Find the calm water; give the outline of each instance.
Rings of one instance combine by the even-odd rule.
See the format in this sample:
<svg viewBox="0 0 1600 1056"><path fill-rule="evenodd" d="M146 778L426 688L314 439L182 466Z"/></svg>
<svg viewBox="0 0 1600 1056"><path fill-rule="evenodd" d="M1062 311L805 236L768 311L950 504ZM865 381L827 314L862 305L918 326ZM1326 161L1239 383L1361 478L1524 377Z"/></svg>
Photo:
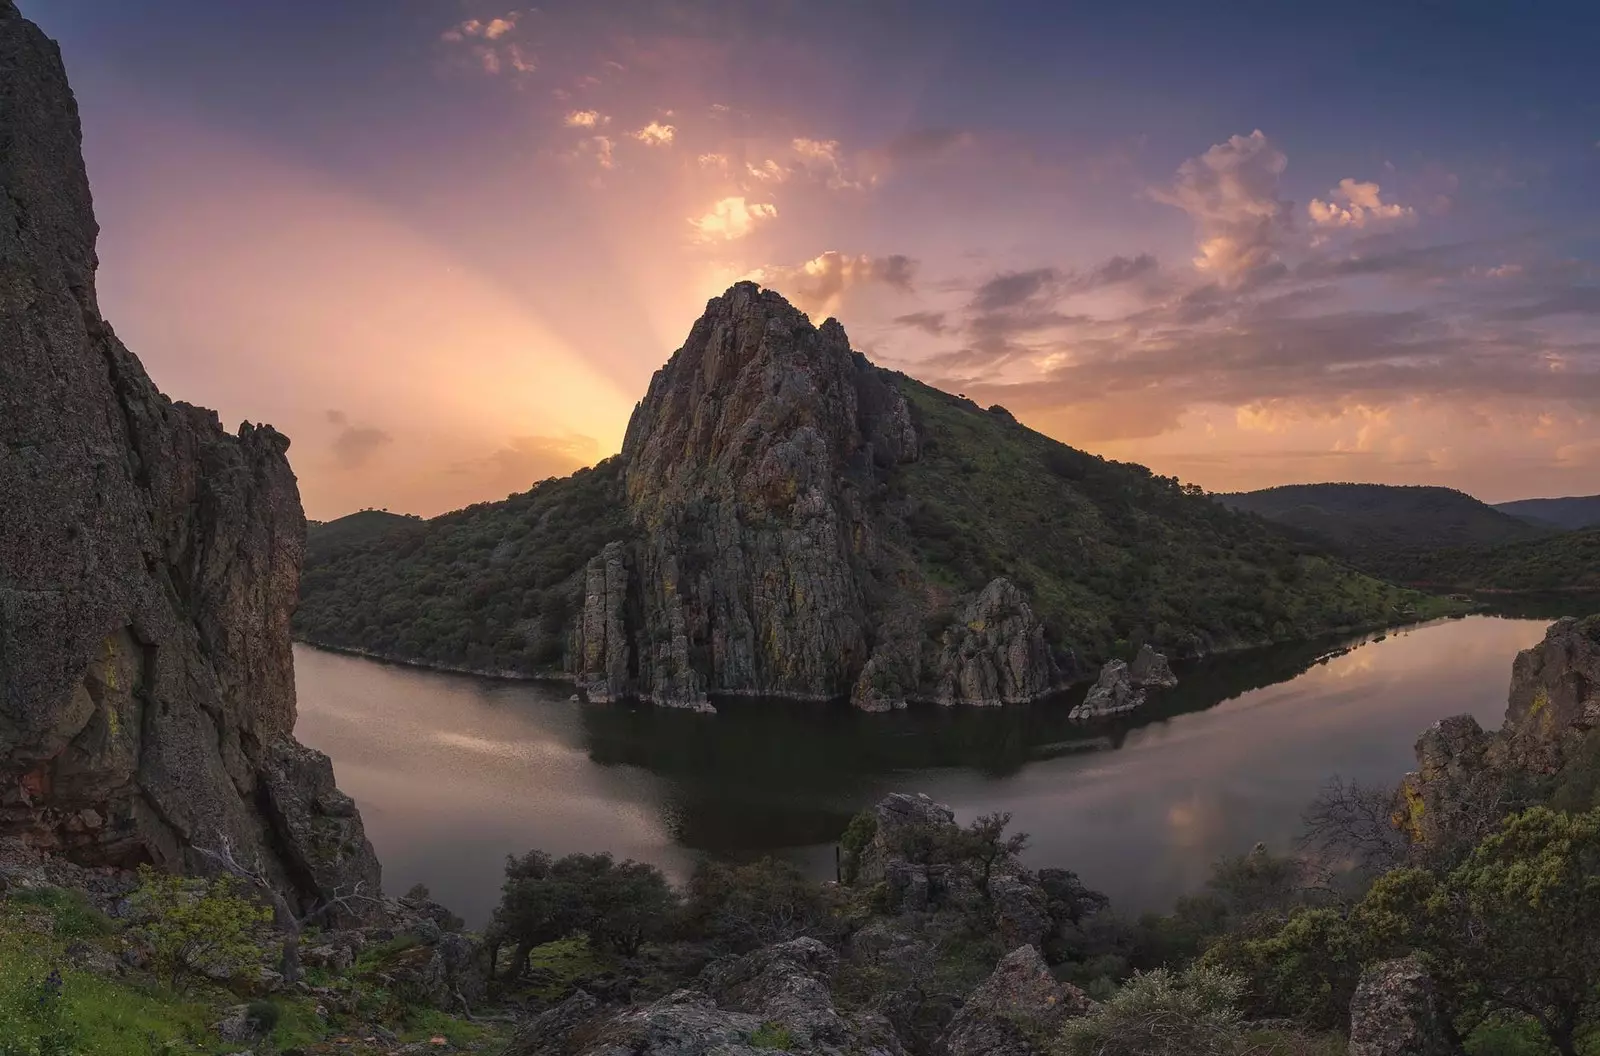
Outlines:
<svg viewBox="0 0 1600 1056"><path fill-rule="evenodd" d="M833 841L854 811L888 791L925 792L956 809L960 818L1006 809L1033 838L1030 862L1071 868L1125 909L1163 908L1204 881L1212 860L1262 842L1283 847L1295 836L1302 808L1331 775L1387 784L1410 767L1415 736L1436 718L1467 711L1491 728L1502 719L1513 655L1541 638L1548 621L1474 616L1350 642L1274 648L1178 670L1183 682L1129 723L1089 729L1064 720L1071 701L1001 709L931 709L871 716L845 708L736 700L711 717L662 709L578 705L563 688L428 672L296 647L300 738L332 756L341 787L358 800L392 892L420 881L474 924L484 920L497 898L505 855L537 847L555 853L605 850L654 863L681 878L698 855L750 856L768 852L792 856L820 875L832 875Z"/></svg>

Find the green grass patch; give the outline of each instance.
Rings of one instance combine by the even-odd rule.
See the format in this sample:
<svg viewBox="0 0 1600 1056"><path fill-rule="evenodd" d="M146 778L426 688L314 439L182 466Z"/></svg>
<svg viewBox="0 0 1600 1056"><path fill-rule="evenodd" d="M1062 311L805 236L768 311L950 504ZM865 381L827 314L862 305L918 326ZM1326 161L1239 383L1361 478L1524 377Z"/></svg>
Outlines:
<svg viewBox="0 0 1600 1056"><path fill-rule="evenodd" d="M604 974L611 966L599 951L595 950L586 936L577 935L533 948L529 959L528 992L546 1000L558 1000L585 981Z"/></svg>
<svg viewBox="0 0 1600 1056"><path fill-rule="evenodd" d="M35 906L48 911L52 918L54 935L61 938L86 939L108 935L114 931L114 925L106 915L89 903L85 895L77 890L48 887L19 890L8 895L8 902L18 906Z"/></svg>

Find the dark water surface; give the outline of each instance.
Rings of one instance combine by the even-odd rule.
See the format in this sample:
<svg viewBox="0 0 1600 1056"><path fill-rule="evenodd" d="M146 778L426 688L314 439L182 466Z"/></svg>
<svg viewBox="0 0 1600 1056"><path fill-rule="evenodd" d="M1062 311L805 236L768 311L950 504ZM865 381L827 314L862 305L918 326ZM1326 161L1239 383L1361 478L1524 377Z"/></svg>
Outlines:
<svg viewBox="0 0 1600 1056"><path fill-rule="evenodd" d="M1410 767L1416 734L1438 718L1465 711L1494 728L1504 712L1513 655L1541 638L1548 621L1474 616L1341 643L1277 647L1178 669L1182 682L1129 722L1091 728L1065 721L1072 700L1000 709L924 709L886 715L768 701L729 701L715 717L658 709L573 704L566 688L429 672L296 646L300 738L332 756L341 786L358 801L392 892L420 881L474 924L483 922L497 899L505 855L537 847L555 853L601 850L652 862L681 878L698 855L753 856L768 852L794 857L820 876L833 875L833 841L856 810L888 791L925 792L955 808L960 818L1006 809L1032 838L1030 863L1071 868L1129 911L1162 907L1202 884L1217 856L1291 842L1304 806L1331 775L1389 784Z"/></svg>

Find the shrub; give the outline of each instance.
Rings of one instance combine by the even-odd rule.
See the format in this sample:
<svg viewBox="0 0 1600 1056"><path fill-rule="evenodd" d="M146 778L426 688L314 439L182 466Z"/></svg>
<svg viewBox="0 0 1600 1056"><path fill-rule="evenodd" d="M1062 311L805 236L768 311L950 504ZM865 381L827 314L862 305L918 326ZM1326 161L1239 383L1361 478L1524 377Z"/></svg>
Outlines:
<svg viewBox="0 0 1600 1056"><path fill-rule="evenodd" d="M83 892L72 889L47 887L19 890L9 896L13 902L39 906L51 911L54 934L59 937L77 939L109 934L114 929L108 917L90 903Z"/></svg>
<svg viewBox="0 0 1600 1056"><path fill-rule="evenodd" d="M521 974L531 948L580 932L598 948L631 956L645 943L666 935L678 910L678 897L656 867L630 860L617 864L609 854L575 854L556 859L535 850L523 856L508 859L501 903L497 908L490 928L499 941L515 943L514 972Z"/></svg>
<svg viewBox="0 0 1600 1056"><path fill-rule="evenodd" d="M768 857L743 866L704 861L687 882L684 920L690 938L707 940L724 952L742 952L803 935L828 932L834 909L825 889L792 863Z"/></svg>
<svg viewBox="0 0 1600 1056"><path fill-rule="evenodd" d="M843 861L843 880L847 883L854 883L859 874L861 856L876 835L877 831L877 822L875 813L870 809L864 809L852 817L840 839Z"/></svg>
<svg viewBox="0 0 1600 1056"><path fill-rule="evenodd" d="M281 1017L281 1011L278 1005L270 1000L259 999L249 1002L246 1011L246 1018L254 1027L258 1034L263 1035L270 1033L277 1025Z"/></svg>
<svg viewBox="0 0 1600 1056"><path fill-rule="evenodd" d="M1359 979L1364 951L1361 933L1335 909L1300 909L1273 933L1262 936L1233 935L1222 938L1205 953L1202 963L1246 980L1249 1012L1258 1017L1295 1019L1305 1026L1323 1030L1346 1027L1349 1005Z"/></svg>
<svg viewBox="0 0 1600 1056"><path fill-rule="evenodd" d="M787 1027L775 1022L763 1022L751 1036L750 1043L752 1048L763 1050L788 1050L794 1042L793 1034Z"/></svg>
<svg viewBox="0 0 1600 1056"><path fill-rule="evenodd" d="M1062 1056L1234 1056L1244 1039L1243 1019L1238 1004L1245 984L1239 978L1197 965L1177 974L1164 969L1137 974L1093 1014L1068 1021L1059 1038Z"/></svg>
<svg viewBox="0 0 1600 1056"><path fill-rule="evenodd" d="M241 883L229 875L207 881L159 873L146 866L140 869L141 885L131 898L140 919L139 930L151 944L154 966L175 990L184 991L197 974L235 975L263 960L273 911L237 894Z"/></svg>

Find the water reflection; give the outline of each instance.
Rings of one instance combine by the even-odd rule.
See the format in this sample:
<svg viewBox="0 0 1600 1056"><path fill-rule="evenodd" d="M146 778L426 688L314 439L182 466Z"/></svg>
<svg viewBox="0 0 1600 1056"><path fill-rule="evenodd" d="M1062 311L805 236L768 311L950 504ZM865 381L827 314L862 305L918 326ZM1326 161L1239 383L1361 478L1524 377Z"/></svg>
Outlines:
<svg viewBox="0 0 1600 1056"><path fill-rule="evenodd" d="M302 739L333 756L341 784L361 805L392 891L422 880L472 921L482 921L496 900L504 855L538 847L557 853L604 849L655 863L681 877L697 855L789 854L823 876L832 872L832 842L853 812L888 790L926 791L966 815L1008 809L1033 837L1032 861L1072 867L1130 909L1160 907L1201 882L1215 856L1292 838L1304 805L1330 774L1386 783L1408 768L1415 734L1438 717L1465 711L1494 726L1503 712L1511 657L1541 636L1546 622L1473 616L1370 639L1275 648L1180 668L1182 682L1130 722L1087 729L1064 718L1078 693L1046 704L993 710L931 708L871 716L846 708L748 700L727 702L716 717L649 708L578 706L565 689L426 672L296 647Z"/></svg>

